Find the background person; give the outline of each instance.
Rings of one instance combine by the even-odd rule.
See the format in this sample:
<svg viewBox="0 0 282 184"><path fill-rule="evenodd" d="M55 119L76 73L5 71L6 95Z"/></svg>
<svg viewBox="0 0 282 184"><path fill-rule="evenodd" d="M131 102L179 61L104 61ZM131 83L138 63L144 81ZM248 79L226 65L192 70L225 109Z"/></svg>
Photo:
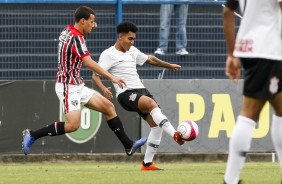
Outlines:
<svg viewBox="0 0 282 184"><path fill-rule="evenodd" d="M159 41L159 45L157 49L154 53L155 54L164 55L168 50L168 40L170 32L173 13L174 12L175 12L176 22L176 33L175 42L176 50L176 54L181 55L187 55L189 54L187 50L186 51L187 43L186 26L188 11L188 4L162 4L160 7L160 28Z"/></svg>

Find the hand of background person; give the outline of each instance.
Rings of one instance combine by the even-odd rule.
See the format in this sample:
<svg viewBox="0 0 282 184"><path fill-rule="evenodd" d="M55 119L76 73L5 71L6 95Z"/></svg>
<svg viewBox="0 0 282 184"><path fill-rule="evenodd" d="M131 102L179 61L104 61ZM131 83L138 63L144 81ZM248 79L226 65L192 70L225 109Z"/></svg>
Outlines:
<svg viewBox="0 0 282 184"><path fill-rule="evenodd" d="M233 56L228 56L226 62L226 76L230 78L228 79L235 80L233 81L238 82L241 77L241 65L239 59Z"/></svg>

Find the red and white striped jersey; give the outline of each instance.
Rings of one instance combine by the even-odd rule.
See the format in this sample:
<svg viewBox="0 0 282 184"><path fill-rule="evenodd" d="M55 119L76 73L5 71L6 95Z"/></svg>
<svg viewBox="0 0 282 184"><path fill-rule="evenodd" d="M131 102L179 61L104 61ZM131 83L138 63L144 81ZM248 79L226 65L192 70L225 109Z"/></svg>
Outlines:
<svg viewBox="0 0 282 184"><path fill-rule="evenodd" d="M63 83L76 84L74 85L83 83L83 79L80 75L81 68L82 64L82 58L86 56L90 55L86 46L85 41L85 40L82 33L81 33L76 29L75 29L73 25L68 25L61 33L59 38L58 51L58 69L56 77L56 82Z"/></svg>

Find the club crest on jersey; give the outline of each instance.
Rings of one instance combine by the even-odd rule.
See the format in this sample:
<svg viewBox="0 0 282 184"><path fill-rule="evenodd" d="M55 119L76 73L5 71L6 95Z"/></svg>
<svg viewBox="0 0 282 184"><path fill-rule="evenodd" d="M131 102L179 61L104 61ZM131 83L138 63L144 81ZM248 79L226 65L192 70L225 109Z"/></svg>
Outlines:
<svg viewBox="0 0 282 184"><path fill-rule="evenodd" d="M135 101L137 94L132 93L129 97L129 101Z"/></svg>
<svg viewBox="0 0 282 184"><path fill-rule="evenodd" d="M78 101L77 100L73 100L72 102L71 100L71 104L74 106L77 106L78 105Z"/></svg>
<svg viewBox="0 0 282 184"><path fill-rule="evenodd" d="M278 87L279 79L276 77L272 77L270 80L269 91L273 94L277 93L278 89Z"/></svg>

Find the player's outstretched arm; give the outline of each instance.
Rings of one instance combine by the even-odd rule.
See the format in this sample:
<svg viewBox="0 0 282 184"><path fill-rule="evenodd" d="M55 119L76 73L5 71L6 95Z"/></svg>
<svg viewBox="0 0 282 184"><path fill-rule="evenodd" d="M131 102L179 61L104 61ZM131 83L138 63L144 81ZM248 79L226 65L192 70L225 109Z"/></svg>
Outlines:
<svg viewBox="0 0 282 184"><path fill-rule="evenodd" d="M149 59L145 62L148 64L160 67L166 68L170 70L175 71L181 69L181 66L177 64L173 64L163 61L152 55L149 55L148 58Z"/></svg>
<svg viewBox="0 0 282 184"><path fill-rule="evenodd" d="M113 99L113 95L111 91L111 87L106 87L101 80L100 76L98 74L94 73L93 72L92 79L93 83L97 86L106 98L110 100Z"/></svg>
<svg viewBox="0 0 282 184"><path fill-rule="evenodd" d="M117 84L120 88L123 88L125 86L125 82L121 79L117 77L112 75L108 72L106 71L102 68L93 60L92 59L90 56L86 56L82 59L86 67L93 71L93 72L97 73L106 78L112 82Z"/></svg>

